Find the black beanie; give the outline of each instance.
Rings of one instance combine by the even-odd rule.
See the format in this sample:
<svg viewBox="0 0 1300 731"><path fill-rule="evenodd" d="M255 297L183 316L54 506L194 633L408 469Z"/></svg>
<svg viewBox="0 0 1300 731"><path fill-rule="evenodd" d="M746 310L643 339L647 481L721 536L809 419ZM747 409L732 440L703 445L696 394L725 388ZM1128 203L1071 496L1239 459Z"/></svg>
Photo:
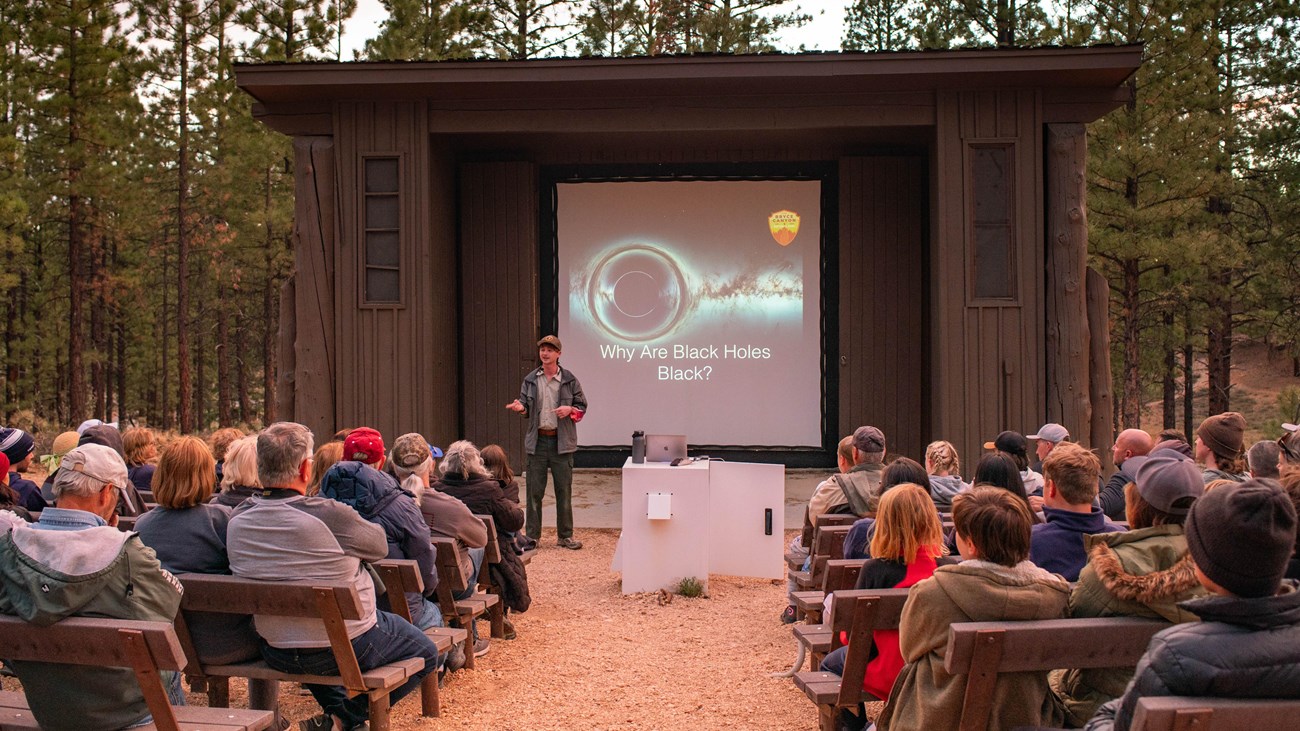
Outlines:
<svg viewBox="0 0 1300 731"><path fill-rule="evenodd" d="M1296 510L1290 498L1276 481L1269 479L1252 479L1235 486L1224 486L1206 493L1194 503L1186 521L1185 530L1189 551L1195 563L1209 579L1231 593L1241 597L1266 597L1277 592L1296 544Z"/></svg>

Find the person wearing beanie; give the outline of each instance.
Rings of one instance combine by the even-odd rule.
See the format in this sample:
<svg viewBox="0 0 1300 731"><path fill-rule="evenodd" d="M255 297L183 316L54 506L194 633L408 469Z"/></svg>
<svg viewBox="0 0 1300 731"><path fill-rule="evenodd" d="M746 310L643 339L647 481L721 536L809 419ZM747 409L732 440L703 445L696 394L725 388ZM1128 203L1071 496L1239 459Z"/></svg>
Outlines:
<svg viewBox="0 0 1300 731"><path fill-rule="evenodd" d="M1205 491L1199 468L1189 458L1171 450L1154 450L1136 471L1135 482L1125 487L1129 530L1083 537L1090 561L1082 570L1070 599L1071 617L1138 617L1178 623L1197 621L1197 617L1180 603L1206 594L1196 577L1183 526L1190 508ZM1121 696L1135 669L1131 667L1057 670L1049 675L1053 701L1056 706L1055 725L1080 726L1088 721L1102 704Z"/></svg>
<svg viewBox="0 0 1300 731"><path fill-rule="evenodd" d="M1123 696L1103 706L1085 728L1091 731L1126 731L1133 721L1139 699L1148 696L1211 696L1233 698L1300 699L1300 592L1295 582L1283 579L1295 543L1297 516L1293 502L1274 479L1251 479L1234 488L1211 491L1193 505L1186 522L1187 543L1197 579L1211 596L1182 602L1182 607L1202 620L1166 629L1154 636Z"/></svg>
<svg viewBox="0 0 1300 731"><path fill-rule="evenodd" d="M22 475L30 466L34 456L35 442L31 434L19 428L0 428L0 450L8 459L10 465L7 471L9 488L18 496L18 505L33 513L43 510L47 505L41 494L40 488L35 482L25 479Z"/></svg>
<svg viewBox="0 0 1300 731"><path fill-rule="evenodd" d="M9 461L6 455L0 450L0 511L9 511L15 513L25 521L31 523L32 519L30 512L19 504L19 496L9 487Z"/></svg>
<svg viewBox="0 0 1300 731"><path fill-rule="evenodd" d="M1203 482L1207 484L1215 479L1228 479L1239 483L1250 478L1244 455L1244 432L1246 424L1243 416L1236 412L1226 412L1205 419L1197 429L1194 451L1196 461L1205 465L1202 475Z"/></svg>

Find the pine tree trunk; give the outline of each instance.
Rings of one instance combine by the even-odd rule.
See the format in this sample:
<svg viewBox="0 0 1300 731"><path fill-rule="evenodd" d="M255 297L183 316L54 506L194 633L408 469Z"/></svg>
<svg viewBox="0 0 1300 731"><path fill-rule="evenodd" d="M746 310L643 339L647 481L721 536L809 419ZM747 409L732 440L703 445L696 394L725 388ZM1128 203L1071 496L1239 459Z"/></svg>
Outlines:
<svg viewBox="0 0 1300 731"><path fill-rule="evenodd" d="M271 222L272 194L271 179L272 171L269 166L266 171L265 186L265 218L266 222L265 259L265 276L263 290L263 423L268 426L277 420L276 390L275 383L276 376L275 311L273 290L275 286L274 267L274 245L275 239Z"/></svg>
<svg viewBox="0 0 1300 731"><path fill-rule="evenodd" d="M84 162L78 149L80 140L80 122L77 77L77 28L69 29L68 111L67 115L69 156L68 167L69 200L68 207L68 281L69 285L68 342L68 422L85 419L87 397L83 369L83 313L85 292L83 266L84 251L83 230L84 223L83 202L78 190Z"/></svg>
<svg viewBox="0 0 1300 731"><path fill-rule="evenodd" d="M178 292L176 312L179 428L182 433L191 433L194 427L194 417L191 409L193 397L190 368L190 356L187 315L189 303L188 280L188 252L189 243L187 235L188 153L187 99L188 91L188 23L182 18L178 35L178 49L180 74L178 93L178 184L177 207L177 278Z"/></svg>
<svg viewBox="0 0 1300 731"><path fill-rule="evenodd" d="M1162 429L1173 429L1176 425L1176 408L1177 392L1176 388L1177 368L1175 350L1172 343L1166 346L1164 356L1162 380ZM1171 340L1174 327L1174 316L1172 310L1167 310L1163 317L1163 324L1166 338Z"/></svg>
<svg viewBox="0 0 1300 731"><path fill-rule="evenodd" d="M1121 396L1121 411L1124 428L1140 428L1142 399L1141 378L1141 349L1139 320L1140 298L1140 271L1138 261L1129 259L1122 263L1122 284L1121 295L1123 319L1123 392Z"/></svg>
<svg viewBox="0 0 1300 731"><path fill-rule="evenodd" d="M235 356L238 398L238 419L240 423L247 424L251 423L253 414L249 392L248 365L246 356L247 350L241 347ZM244 333L248 332L247 322L241 320L239 332Z"/></svg>
<svg viewBox="0 0 1300 731"><path fill-rule="evenodd" d="M216 346L217 360L218 421L220 427L227 427L232 425L229 353L229 342L228 309L225 305L226 298L219 293L216 303L217 311L217 341Z"/></svg>
<svg viewBox="0 0 1300 731"><path fill-rule="evenodd" d="M1183 352L1183 384L1184 388L1183 399L1183 431L1185 436L1192 439L1193 429L1195 380L1194 361L1193 345L1189 342L1184 345ZM1186 332L1191 333L1190 326ZM1188 319L1190 324L1190 315Z"/></svg>
<svg viewBox="0 0 1300 731"><path fill-rule="evenodd" d="M194 379L193 404L195 424L195 428L201 431L207 428L205 395L206 387L205 350L207 346L205 338L205 327L200 326L193 328L195 337L193 350L194 362ZM201 307L195 318L196 323L205 323L204 311Z"/></svg>
<svg viewBox="0 0 1300 731"><path fill-rule="evenodd" d="M1220 300L1211 306L1209 313L1210 319L1207 335L1208 414L1213 415L1228 411L1230 407L1231 369L1231 352L1233 328L1232 305L1230 301Z"/></svg>

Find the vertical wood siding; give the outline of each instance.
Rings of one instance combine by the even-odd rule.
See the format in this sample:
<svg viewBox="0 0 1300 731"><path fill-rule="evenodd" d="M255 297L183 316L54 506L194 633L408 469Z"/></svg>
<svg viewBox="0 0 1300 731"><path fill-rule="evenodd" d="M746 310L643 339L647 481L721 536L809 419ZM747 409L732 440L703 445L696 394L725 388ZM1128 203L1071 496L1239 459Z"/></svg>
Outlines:
<svg viewBox="0 0 1300 731"><path fill-rule="evenodd" d="M1033 434L1045 417L1044 350L1044 303L1042 143L1041 105L1037 91L940 92L937 99L934 223L931 234L931 287L934 316L931 338L934 361L930 377L936 437L957 440L968 478L982 450L981 445L1006 428ZM1006 300L974 299L967 274L973 255L970 227L972 181L968 161L968 145L982 142L1010 143L1013 149L1015 297Z"/></svg>
<svg viewBox="0 0 1300 731"><path fill-rule="evenodd" d="M335 431L335 348L337 341L334 328L335 276L337 246L335 146L330 137L299 137L294 140L295 164L295 271L293 291L294 335L292 363L282 362L281 368L293 368L293 378L288 381L292 390L292 413L280 413L278 418L295 420L311 428L319 442Z"/></svg>
<svg viewBox="0 0 1300 731"><path fill-rule="evenodd" d="M462 332L463 436L481 446L494 442L504 447L516 471L523 471L525 422L503 406L517 396L522 378L536 365L536 341L539 336L538 279L538 170L529 162L466 163L460 167L460 216L461 234L460 265L462 289L461 314Z"/></svg>
<svg viewBox="0 0 1300 731"><path fill-rule="evenodd" d="M839 164L840 205L839 290L839 436L849 435L856 427L870 423L886 433L889 453L920 459L923 455L929 414L924 392L927 342L924 333L925 283L925 178L929 171L924 157L844 157Z"/></svg>

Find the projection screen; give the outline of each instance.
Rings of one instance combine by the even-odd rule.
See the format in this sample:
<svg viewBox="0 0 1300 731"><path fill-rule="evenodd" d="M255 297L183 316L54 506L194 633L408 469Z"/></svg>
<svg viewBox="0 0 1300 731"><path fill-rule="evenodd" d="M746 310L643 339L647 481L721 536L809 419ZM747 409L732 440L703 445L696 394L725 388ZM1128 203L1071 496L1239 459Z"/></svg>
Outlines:
<svg viewBox="0 0 1300 731"><path fill-rule="evenodd" d="M816 180L667 180L663 181L556 183L557 282L559 286L557 330L564 346L560 365L573 371L582 383L591 406L578 431L581 446L628 445L633 431L687 435L690 443L726 446L821 447L820 241L821 183Z"/></svg>

